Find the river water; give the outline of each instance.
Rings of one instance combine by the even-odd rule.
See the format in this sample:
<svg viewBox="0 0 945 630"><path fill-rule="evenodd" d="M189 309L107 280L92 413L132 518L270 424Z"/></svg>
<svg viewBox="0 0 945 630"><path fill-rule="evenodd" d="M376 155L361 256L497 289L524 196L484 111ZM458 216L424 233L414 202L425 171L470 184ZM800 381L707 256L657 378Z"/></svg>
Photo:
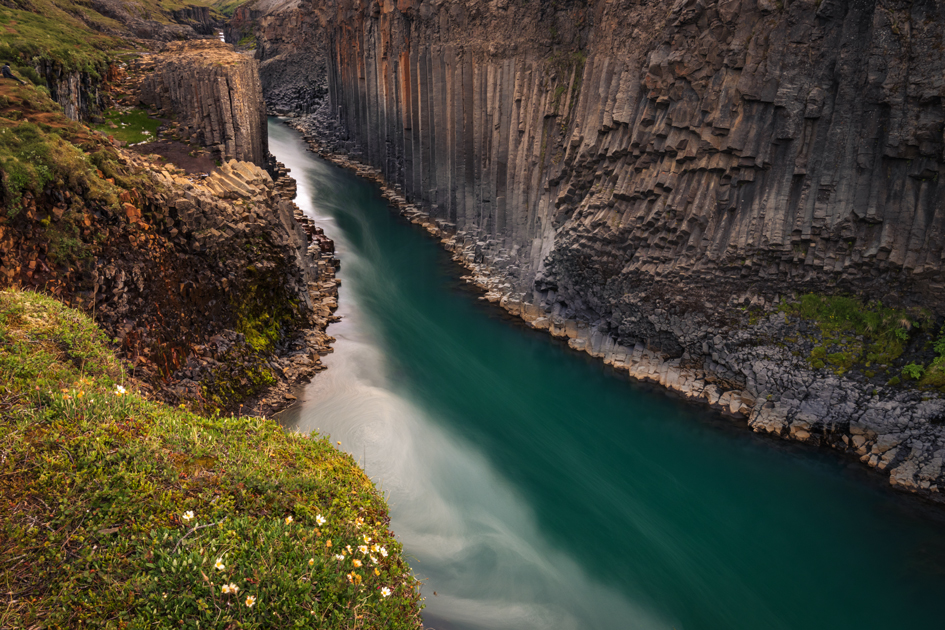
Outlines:
<svg viewBox="0 0 945 630"><path fill-rule="evenodd" d="M328 329L337 340L326 366L281 420L288 426L329 435L357 458L389 500L393 527L417 576L425 581L425 625L440 629L850 629L945 628L945 531L940 511L894 493L859 466L835 455L760 437L730 421L634 384L599 363L509 319L458 280L460 271L433 239L389 210L377 187L308 153L297 133L271 120L270 149L298 180L298 205L336 241L341 260L340 322Z"/></svg>

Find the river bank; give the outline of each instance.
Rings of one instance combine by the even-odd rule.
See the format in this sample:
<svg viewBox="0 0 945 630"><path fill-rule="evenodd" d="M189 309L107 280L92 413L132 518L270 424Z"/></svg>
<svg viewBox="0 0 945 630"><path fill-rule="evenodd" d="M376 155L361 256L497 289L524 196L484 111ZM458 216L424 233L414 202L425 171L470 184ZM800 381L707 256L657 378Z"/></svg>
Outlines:
<svg viewBox="0 0 945 630"><path fill-rule="evenodd" d="M733 294L727 305L712 305L696 291L684 296L628 295L625 313L638 324L637 338L672 340L681 346L674 357L643 342L623 347L612 334L609 321L591 321L567 317L552 288L522 293L508 274L509 259L502 257L502 243L479 240L479 234L459 232L449 222L432 218L423 205L409 203L401 187L388 183L381 172L357 159L357 144L350 142L324 108L311 116L286 118L285 123L302 133L313 152L378 184L392 207L436 238L470 274L463 278L484 291L484 297L535 328L567 341L570 348L590 354L635 380L653 383L743 421L753 431L843 451L885 475L893 486L941 504L945 499L945 426L935 420L945 416L945 402L937 392L887 382L882 373L871 378L826 367L812 368L811 358L817 349L830 343L816 324L788 313L797 296L782 296L773 302L750 290ZM718 327L718 310L726 311L727 326Z"/></svg>

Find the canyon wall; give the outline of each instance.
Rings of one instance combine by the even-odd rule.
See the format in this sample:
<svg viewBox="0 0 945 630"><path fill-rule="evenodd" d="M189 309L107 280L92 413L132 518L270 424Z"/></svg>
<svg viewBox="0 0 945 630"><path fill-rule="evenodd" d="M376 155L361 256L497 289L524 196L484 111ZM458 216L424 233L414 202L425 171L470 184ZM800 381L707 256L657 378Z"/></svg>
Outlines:
<svg viewBox="0 0 945 630"><path fill-rule="evenodd" d="M224 27L225 40L231 44L253 47L255 57L258 61L263 93L269 110L274 114L295 113L311 113L327 94L326 60L324 52L326 47L325 33L327 14L325 5L311 0L257 0L240 6Z"/></svg>
<svg viewBox="0 0 945 630"><path fill-rule="evenodd" d="M217 21L210 12L210 8L206 6L186 6L180 9L171 11L171 15L175 22L179 24L190 26L197 35L215 36L222 24Z"/></svg>
<svg viewBox="0 0 945 630"><path fill-rule="evenodd" d="M924 307L940 324L945 308L941 271L945 245L945 201L942 98L945 87L944 7L930 0L676 0L520 1L340 0L326 4L330 111L342 128L325 145L377 168L411 216L426 214L430 226L507 309L621 369L744 416L755 430L851 451L868 464L888 472L893 483L935 497L945 480L945 406L939 392L897 387L899 365L837 370L807 357L821 340L815 327L787 317L775 307L796 294L849 292L901 308Z"/></svg>
<svg viewBox="0 0 945 630"><path fill-rule="evenodd" d="M141 60L143 67L136 70L146 74L140 85L140 101L177 120L181 138L216 150L224 160L235 159L266 166L268 159L268 134L265 106L255 60L250 56L234 52L230 47L215 40L168 44L160 54Z"/></svg>
<svg viewBox="0 0 945 630"><path fill-rule="evenodd" d="M722 294L754 277L770 295L798 285L842 285L882 297L892 282L921 304L941 307L945 187L938 176L943 166L943 9L932 2L765 0L564 3L542 15L541 3L339 2L330 48L332 104L368 159L438 217L497 242L520 267L521 287L557 286L573 310L597 317L608 314L629 287L695 277Z"/></svg>
<svg viewBox="0 0 945 630"><path fill-rule="evenodd" d="M41 60L34 68L45 81L51 98L62 106L64 114L69 118L76 121L89 121L94 117L99 116L105 109L104 91L102 87L102 80L87 72L71 71L64 71L61 66Z"/></svg>

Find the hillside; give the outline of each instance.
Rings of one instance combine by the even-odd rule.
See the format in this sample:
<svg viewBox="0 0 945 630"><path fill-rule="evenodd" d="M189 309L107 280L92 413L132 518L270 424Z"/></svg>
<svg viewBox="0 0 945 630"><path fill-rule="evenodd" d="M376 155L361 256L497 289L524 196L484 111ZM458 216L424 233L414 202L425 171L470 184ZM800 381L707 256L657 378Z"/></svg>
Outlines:
<svg viewBox="0 0 945 630"><path fill-rule="evenodd" d="M109 350L106 336L87 316L34 292L0 291L0 447L3 479L0 485L0 576L5 584L0 627L180 628L179 620L186 619L189 627L284 627L315 622L322 628L376 627L419 628L420 596L391 531L385 501L350 456L334 449L323 437L287 433L272 420L246 416L200 416L146 399L129 384L128 368Z"/></svg>

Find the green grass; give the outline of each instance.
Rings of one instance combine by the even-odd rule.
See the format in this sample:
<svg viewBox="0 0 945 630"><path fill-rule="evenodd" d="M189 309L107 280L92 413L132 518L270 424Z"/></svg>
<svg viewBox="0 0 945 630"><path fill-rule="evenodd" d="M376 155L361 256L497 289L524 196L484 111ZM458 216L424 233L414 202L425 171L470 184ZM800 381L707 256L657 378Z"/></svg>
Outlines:
<svg viewBox="0 0 945 630"><path fill-rule="evenodd" d="M910 364L908 373L904 367L904 373L913 378L918 378L920 387L932 388L945 390L945 326L943 326L934 342L932 348L937 356L926 366L919 366L914 364Z"/></svg>
<svg viewBox="0 0 945 630"><path fill-rule="evenodd" d="M214 10L218 11L223 15L227 17L231 17L239 7L251 1L252 0L215 0L211 5Z"/></svg>
<svg viewBox="0 0 945 630"><path fill-rule="evenodd" d="M154 141L157 136L157 130L162 121L158 119L150 117L143 108L135 108L126 111L110 110L103 115L107 123L92 126L96 129L126 143L131 144Z"/></svg>
<svg viewBox="0 0 945 630"><path fill-rule="evenodd" d="M31 86L4 87L0 100L0 190L7 217L15 216L22 208L27 194L37 197L48 187L66 188L82 192L87 199L109 204L117 203L113 186L100 178L91 156L73 143L83 132L81 127L59 115L50 115L58 108L42 91Z"/></svg>
<svg viewBox="0 0 945 630"><path fill-rule="evenodd" d="M103 138L90 132L86 126L68 119L62 114L59 105L51 100L43 89L30 86L13 85L8 82L0 87L0 189L9 215L16 205L16 197L26 192L38 195L49 184L79 193L87 200L113 204L118 190L108 179L113 179L118 186L126 189L139 188L146 185L149 178L130 174L122 164L114 148ZM152 120L147 124L160 123Z"/></svg>
<svg viewBox="0 0 945 630"><path fill-rule="evenodd" d="M0 627L89 628L419 628L420 596L391 531L384 500L350 456L334 449L324 438L287 433L272 420L250 417L204 417L153 402L135 393L101 332L88 317L45 296L8 289L0 294L0 517L0 576L4 585ZM237 594L222 591L230 583L240 588Z"/></svg>
<svg viewBox="0 0 945 630"><path fill-rule="evenodd" d="M242 35L237 43L237 47L253 50L257 47L255 36L251 33Z"/></svg>
<svg viewBox="0 0 945 630"><path fill-rule="evenodd" d="M29 72L28 68L38 62L49 62L66 71L84 71L97 77L103 74L109 62L133 46L121 38L103 33L124 33L133 36L127 29L128 25L98 12L92 4L79 0L12 0L0 6L0 62L9 61L23 76ZM229 16L246 0L137 0L126 9L136 17L164 24L173 24L171 12L192 5L207 6L217 14ZM36 84L36 77L27 77Z"/></svg>
<svg viewBox="0 0 945 630"><path fill-rule="evenodd" d="M825 362L831 365L836 373L842 373L856 366L889 365L901 356L914 330L930 325L932 316L922 309L897 309L888 307L877 301L866 303L852 296L827 296L815 294L807 294L800 297L799 301L782 305L781 310L790 315L812 322L820 330L820 338L815 340L818 344L811 353L809 361L813 367L823 367Z"/></svg>
<svg viewBox="0 0 945 630"><path fill-rule="evenodd" d="M97 76L101 75L114 51L125 47L125 43L119 39L94 32L73 14L53 2L40 0L33 4L36 12L0 6L0 61L8 61L22 66L31 65L39 61L53 62L66 71L85 71ZM70 3L63 3L68 9L77 6Z"/></svg>

